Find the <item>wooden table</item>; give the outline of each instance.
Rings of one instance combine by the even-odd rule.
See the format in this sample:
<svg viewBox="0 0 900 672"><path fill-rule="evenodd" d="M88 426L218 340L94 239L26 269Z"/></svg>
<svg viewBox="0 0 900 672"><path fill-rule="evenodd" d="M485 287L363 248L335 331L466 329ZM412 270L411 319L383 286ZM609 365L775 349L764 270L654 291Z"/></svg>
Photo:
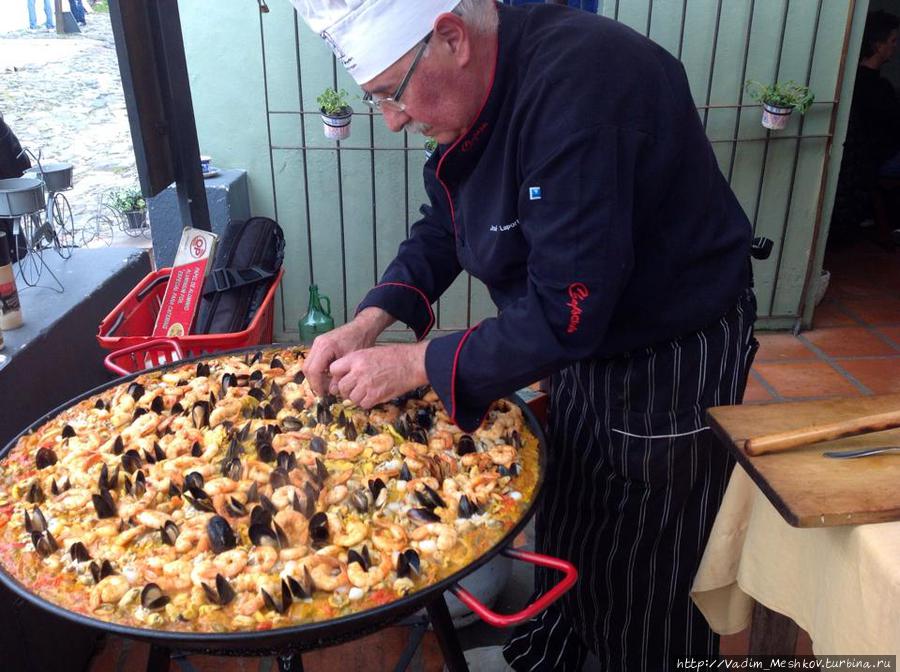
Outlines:
<svg viewBox="0 0 900 672"><path fill-rule="evenodd" d="M752 616L751 653L792 654L797 634L795 621L810 634L816 654L896 654L900 649L900 522L855 524L860 522L897 520L900 509L900 456L890 455L843 462L822 457L821 452L900 443L900 429L809 446L779 455L747 457L741 448L745 438L899 407L900 394L877 397L761 406L724 407L710 410L710 427L738 461L694 582L692 597L716 632L730 635L749 626Z"/></svg>

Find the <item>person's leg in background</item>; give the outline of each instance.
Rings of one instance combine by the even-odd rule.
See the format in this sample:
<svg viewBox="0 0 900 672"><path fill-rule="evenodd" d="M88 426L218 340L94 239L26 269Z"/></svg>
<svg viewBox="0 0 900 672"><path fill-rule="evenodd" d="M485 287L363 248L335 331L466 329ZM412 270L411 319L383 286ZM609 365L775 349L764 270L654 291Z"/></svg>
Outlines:
<svg viewBox="0 0 900 672"><path fill-rule="evenodd" d="M72 15L78 24L83 26L86 25L85 12L81 0L69 0L69 4Z"/></svg>
<svg viewBox="0 0 900 672"><path fill-rule="evenodd" d="M35 0L27 0L27 4L29 21L29 28L33 30L38 28L37 23Z"/></svg>
<svg viewBox="0 0 900 672"><path fill-rule="evenodd" d="M45 27L48 29L54 29L55 27L54 16L55 18L55 13L52 0L44 0L43 6L46 20L45 23Z"/></svg>

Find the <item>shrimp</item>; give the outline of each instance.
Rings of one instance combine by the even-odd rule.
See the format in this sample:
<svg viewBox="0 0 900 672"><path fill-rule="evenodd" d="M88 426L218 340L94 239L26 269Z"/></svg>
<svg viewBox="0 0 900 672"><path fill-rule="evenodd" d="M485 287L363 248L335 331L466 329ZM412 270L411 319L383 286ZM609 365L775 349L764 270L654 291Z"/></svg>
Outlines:
<svg viewBox="0 0 900 672"><path fill-rule="evenodd" d="M208 585L214 585L215 579L220 570L212 559L204 559L199 562L195 562L190 572L190 580L194 586L201 587L204 583Z"/></svg>
<svg viewBox="0 0 900 672"><path fill-rule="evenodd" d="M460 459L462 465L467 468L476 467L482 470L486 470L490 468L493 463L492 459L488 453L473 452L462 456Z"/></svg>
<svg viewBox="0 0 900 672"><path fill-rule="evenodd" d="M239 419L242 411L243 404L240 399L230 398L225 398L219 402L209 415L209 426L213 428L228 420L235 421Z"/></svg>
<svg viewBox="0 0 900 672"><path fill-rule="evenodd" d="M90 598L90 606L95 610L100 607L102 603L116 603L123 597L130 587L128 581L121 574L114 574L104 578L91 589Z"/></svg>
<svg viewBox="0 0 900 672"><path fill-rule="evenodd" d="M392 436L386 433L382 433L369 438L366 442L366 446L372 449L375 454L381 454L390 451L394 446L394 440Z"/></svg>
<svg viewBox="0 0 900 672"><path fill-rule="evenodd" d="M156 529L161 529L164 525L172 519L169 515L153 510L144 510L137 513L135 517L138 523L145 526Z"/></svg>
<svg viewBox="0 0 900 672"><path fill-rule="evenodd" d="M247 461L247 478L256 482L261 485L266 485L269 481L270 475L273 470L272 466L264 462L253 460Z"/></svg>
<svg viewBox="0 0 900 672"><path fill-rule="evenodd" d="M403 442L398 448L399 452L404 456L408 458L418 459L427 454L428 448L423 444L412 442Z"/></svg>
<svg viewBox="0 0 900 672"><path fill-rule="evenodd" d="M442 451L452 449L454 444L454 439L452 434L444 430L434 431L429 441L429 448L433 451Z"/></svg>
<svg viewBox="0 0 900 672"><path fill-rule="evenodd" d="M292 452L303 449L306 443L312 438L313 434L311 428L305 428L299 431L284 432L275 436L272 440L272 447L277 451L286 450Z"/></svg>
<svg viewBox="0 0 900 672"><path fill-rule="evenodd" d="M211 496L216 495L230 493L237 489L237 483L229 478L225 477L219 477L206 482L203 489Z"/></svg>
<svg viewBox="0 0 900 672"><path fill-rule="evenodd" d="M496 486L500 475L496 472L489 472L480 475L473 479L464 487L465 493L471 501L481 504L485 503L488 499Z"/></svg>
<svg viewBox="0 0 900 672"><path fill-rule="evenodd" d="M368 525L364 522L360 520L348 520L343 526L337 516L333 514L328 514L328 522L331 535L331 539L334 544L348 548L357 545L367 538L368 534Z"/></svg>
<svg viewBox="0 0 900 672"><path fill-rule="evenodd" d="M347 568L347 576L350 583L359 588L365 589L369 589L384 580L387 575L391 570L391 560L389 554L383 553L381 562L377 565L372 565L367 570L362 567L359 562L351 562Z"/></svg>
<svg viewBox="0 0 900 672"><path fill-rule="evenodd" d="M353 459L363 452L364 447L356 441L339 441L333 448L330 444L325 458L332 459Z"/></svg>
<svg viewBox="0 0 900 672"><path fill-rule="evenodd" d="M248 555L246 551L242 549L232 549L219 554L214 558L213 563L220 573L227 578L232 578L241 572L248 565Z"/></svg>
<svg viewBox="0 0 900 672"><path fill-rule="evenodd" d="M270 498L272 502L279 510L291 507L294 497L297 493L297 489L292 485L285 485L274 490Z"/></svg>
<svg viewBox="0 0 900 672"><path fill-rule="evenodd" d="M407 535L404 528L398 524L389 522L382 519L375 519L375 527L371 533L372 542L378 550L387 553L402 550L407 542Z"/></svg>
<svg viewBox="0 0 900 672"><path fill-rule="evenodd" d="M252 616L257 612L262 610L265 605L264 601L261 595L257 593L246 592L238 594L234 603L234 608L237 613L243 616Z"/></svg>
<svg viewBox="0 0 900 672"><path fill-rule="evenodd" d="M116 536L113 542L115 546L121 547L125 547L146 532L146 528L142 525L137 525L137 526L127 529Z"/></svg>
<svg viewBox="0 0 900 672"><path fill-rule="evenodd" d="M494 465L501 465L508 468L517 458L517 450L512 446L504 444L493 446L487 453Z"/></svg>
<svg viewBox="0 0 900 672"><path fill-rule="evenodd" d="M422 541L430 537L436 537L436 545L438 550L446 551L450 549L457 543L458 535L455 529L448 525L440 523L428 523L413 530L410 536L414 541Z"/></svg>
<svg viewBox="0 0 900 672"><path fill-rule="evenodd" d="M300 513L291 509L283 509L275 515L275 522L285 531L292 546L305 546L308 541L309 527L307 519Z"/></svg>
<svg viewBox="0 0 900 672"><path fill-rule="evenodd" d="M163 572L163 578L159 580L158 584L164 590L187 590L192 584L190 573L192 565L189 561L180 559L167 562L162 568Z"/></svg>
<svg viewBox="0 0 900 672"><path fill-rule="evenodd" d="M326 555L316 554L309 561L307 566L310 572L310 576L316 588L328 592L332 592L338 588L348 585L348 578L346 569L339 559Z"/></svg>
<svg viewBox="0 0 900 672"><path fill-rule="evenodd" d="M342 485L337 485L326 492L325 498L328 505L336 505L343 501L348 496L348 490L346 486Z"/></svg>
<svg viewBox="0 0 900 672"><path fill-rule="evenodd" d="M91 501L91 491L85 488L74 488L61 493L57 498L57 502L64 510L72 510L81 508L87 506Z"/></svg>
<svg viewBox="0 0 900 672"><path fill-rule="evenodd" d="M279 558L279 552L274 548L270 546L256 546L250 552L248 556L248 566L259 569L262 572L270 572L275 565Z"/></svg>

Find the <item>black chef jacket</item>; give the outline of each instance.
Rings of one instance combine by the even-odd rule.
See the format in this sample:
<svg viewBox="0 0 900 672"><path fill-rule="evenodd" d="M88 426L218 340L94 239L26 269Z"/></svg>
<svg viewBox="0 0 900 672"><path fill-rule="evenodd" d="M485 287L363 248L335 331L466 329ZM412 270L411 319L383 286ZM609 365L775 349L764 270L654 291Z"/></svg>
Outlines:
<svg viewBox="0 0 900 672"><path fill-rule="evenodd" d="M681 63L663 49L620 23L564 7L538 4L521 7L500 6L499 46L492 84L474 123L457 141L436 151L423 168L429 202L379 284L368 293L357 310L376 305L411 327L421 340L435 323L431 305L464 269L485 283L499 312L470 329L433 339L426 350L427 377L456 423L467 432L477 427L491 402L578 360L614 356L694 332L725 315L748 285L751 227L719 169L697 113Z"/></svg>

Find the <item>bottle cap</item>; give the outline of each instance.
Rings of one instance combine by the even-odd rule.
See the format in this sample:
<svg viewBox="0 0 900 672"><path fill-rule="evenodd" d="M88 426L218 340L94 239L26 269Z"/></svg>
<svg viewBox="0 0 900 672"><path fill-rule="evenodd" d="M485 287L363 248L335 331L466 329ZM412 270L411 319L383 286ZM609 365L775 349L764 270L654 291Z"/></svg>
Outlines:
<svg viewBox="0 0 900 672"><path fill-rule="evenodd" d="M0 267L8 265L11 263L10 249L8 243L8 238L5 232L0 231Z"/></svg>

